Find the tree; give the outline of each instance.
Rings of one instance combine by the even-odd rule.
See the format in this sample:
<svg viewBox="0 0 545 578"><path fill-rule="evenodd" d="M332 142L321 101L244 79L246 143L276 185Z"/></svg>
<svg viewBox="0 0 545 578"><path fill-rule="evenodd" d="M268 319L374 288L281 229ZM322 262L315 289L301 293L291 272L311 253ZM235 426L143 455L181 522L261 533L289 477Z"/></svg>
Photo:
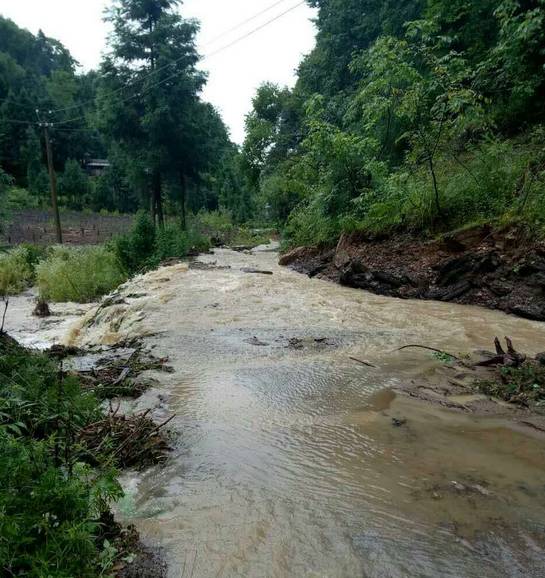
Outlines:
<svg viewBox="0 0 545 578"><path fill-rule="evenodd" d="M165 174L170 167L174 151L180 153L183 140L189 138L187 133L181 133L181 118L191 113L187 103L194 101L204 82L204 76L194 68L198 60L195 44L196 23L183 19L175 10L179 2L175 0L116 0L108 16L114 30L111 41L111 51L101 66L104 78L99 95L100 125L111 141L116 142L129 158L134 159L149 177L151 187L150 210L153 220L163 224L163 187Z"/></svg>
<svg viewBox="0 0 545 578"><path fill-rule="evenodd" d="M90 186L88 178L77 161L70 158L65 165L64 173L60 176L59 183L59 193L64 199L67 206L73 209L80 210L89 203Z"/></svg>

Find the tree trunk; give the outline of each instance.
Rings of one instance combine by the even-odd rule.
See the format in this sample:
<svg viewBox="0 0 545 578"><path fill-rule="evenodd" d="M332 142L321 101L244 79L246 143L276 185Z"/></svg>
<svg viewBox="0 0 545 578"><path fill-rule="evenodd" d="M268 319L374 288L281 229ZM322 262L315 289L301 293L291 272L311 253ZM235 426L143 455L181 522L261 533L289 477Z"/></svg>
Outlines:
<svg viewBox="0 0 545 578"><path fill-rule="evenodd" d="M154 204L157 217L157 222L160 228L164 228L164 219L162 201L162 180L160 170L155 170L153 176L153 184L152 195L154 199Z"/></svg>
<svg viewBox="0 0 545 578"><path fill-rule="evenodd" d="M149 195L150 209L150 217L152 221L154 226L156 225L156 209L155 196L153 192L153 190L151 190Z"/></svg>
<svg viewBox="0 0 545 578"><path fill-rule="evenodd" d="M442 211L440 201L438 184L433 160L433 156L429 153L428 158L429 167L432 178L433 185L434 191L435 203L438 215L442 217Z"/></svg>
<svg viewBox="0 0 545 578"><path fill-rule="evenodd" d="M185 172L180 171L181 198L180 202L181 206L181 224L182 230L187 231L186 207L187 187Z"/></svg>

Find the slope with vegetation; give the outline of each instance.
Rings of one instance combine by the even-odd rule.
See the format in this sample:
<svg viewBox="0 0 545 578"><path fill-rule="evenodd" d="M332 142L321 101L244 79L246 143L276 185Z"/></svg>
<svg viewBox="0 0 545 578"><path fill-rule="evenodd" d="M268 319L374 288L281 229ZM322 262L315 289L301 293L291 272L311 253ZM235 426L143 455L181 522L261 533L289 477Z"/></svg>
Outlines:
<svg viewBox="0 0 545 578"><path fill-rule="evenodd" d="M531 235L542 236L545 231L545 139L543 99L545 95L545 52L542 45L545 32L545 5L542 0L485 0L477 3L464 0L312 0L308 2L318 9L316 49L302 62L296 87L291 91L267 84L259 89L246 123L247 133L241 156L242 175L256 210L268 209L278 223L285 226L286 246L333 244L343 232L363 231L373 236L406 233L425 238L474 223L517 224Z"/></svg>

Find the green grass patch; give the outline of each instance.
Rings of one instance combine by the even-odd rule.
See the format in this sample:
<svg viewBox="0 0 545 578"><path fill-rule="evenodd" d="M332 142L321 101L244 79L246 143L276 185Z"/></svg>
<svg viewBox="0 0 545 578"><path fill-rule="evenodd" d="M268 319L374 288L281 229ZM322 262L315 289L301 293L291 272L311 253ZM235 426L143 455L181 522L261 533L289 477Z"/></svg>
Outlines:
<svg viewBox="0 0 545 578"><path fill-rule="evenodd" d="M125 281L127 277L114 251L107 247L99 246L95 247L79 247L75 248L55 247L50 250L47 257L36 266L36 277L41 297L47 301L60 302L67 302L72 301L82 303L91 302L108 293Z"/></svg>
<svg viewBox="0 0 545 578"><path fill-rule="evenodd" d="M499 376L495 379L478 382L477 387L485 394L511 403L515 403L526 406L535 405L545 405L545 366L532 361L528 361L519 367L502 367L499 371Z"/></svg>

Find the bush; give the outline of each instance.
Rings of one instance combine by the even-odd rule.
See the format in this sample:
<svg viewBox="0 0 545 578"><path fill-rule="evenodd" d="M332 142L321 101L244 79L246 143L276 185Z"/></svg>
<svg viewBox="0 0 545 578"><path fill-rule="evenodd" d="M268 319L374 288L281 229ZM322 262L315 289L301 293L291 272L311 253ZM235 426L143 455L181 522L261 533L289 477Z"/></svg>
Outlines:
<svg viewBox="0 0 545 578"><path fill-rule="evenodd" d="M157 231L156 246L154 258L157 263L171 259L183 258L192 252L200 252L208 250L210 246L208 239L193 229L184 232L179 225L172 223L165 225L164 229Z"/></svg>
<svg viewBox="0 0 545 578"><path fill-rule="evenodd" d="M299 205L291 214L284 230L284 245L289 247L325 244L326 245L333 244L340 234L341 230L340 220L324 214L321 208L317 202L314 200L309 202L305 202Z"/></svg>
<svg viewBox="0 0 545 578"><path fill-rule="evenodd" d="M155 251L156 235L156 231L153 223L149 215L144 212L139 212L136 217L134 224L130 232L117 238L113 243L113 249L117 257L127 274L133 274L145 268L151 263Z"/></svg>
<svg viewBox="0 0 545 578"><path fill-rule="evenodd" d="M126 276L116 254L110 249L106 247L93 247L70 248L58 247L52 249L48 257L36 267L37 281L41 297L46 300L57 302L66 302L71 301L83 303L90 302L110 292L126 280Z"/></svg>
<svg viewBox="0 0 545 578"><path fill-rule="evenodd" d="M95 422L101 414L99 403L93 395L83 393L76 378L59 379L58 367L44 355L27 351L4 335L0 335L0 567L5 575L55 578L94 577L108 570L108 557L103 544L97 539L101 515L112 501L121 497L121 489L111 470L95 471L81 461L82 452L74 442L74 434L80 428Z"/></svg>
<svg viewBox="0 0 545 578"><path fill-rule="evenodd" d="M94 537L97 532L99 515L94 504L95 485L90 483L83 467L69 477L62 469L55 466L49 442L23 441L0 431L0 538L0 566L8 575L41 578L46 576L52 578L97 577L100 555Z"/></svg>
<svg viewBox="0 0 545 578"><path fill-rule="evenodd" d="M59 177L59 195L62 202L71 209L80 210L85 206L89 206L91 189L90 180L85 173L78 162L72 159L68 159L65 165L64 171Z"/></svg>
<svg viewBox="0 0 545 578"><path fill-rule="evenodd" d="M36 254L33 250L26 246L21 246L0 255L0 296L13 295L21 292L30 286L34 278L34 259Z"/></svg>
<svg viewBox="0 0 545 578"><path fill-rule="evenodd" d="M118 237L113 243L113 249L117 257L127 274L134 274L157 266L163 261L175 258L183 258L191 252L201 252L209 249L210 243L208 237L200 232L197 227L192 225L187 231L183 231L177 223L167 223L163 229L156 229L147 213L142 212L137 215L134 226L128 234Z"/></svg>

